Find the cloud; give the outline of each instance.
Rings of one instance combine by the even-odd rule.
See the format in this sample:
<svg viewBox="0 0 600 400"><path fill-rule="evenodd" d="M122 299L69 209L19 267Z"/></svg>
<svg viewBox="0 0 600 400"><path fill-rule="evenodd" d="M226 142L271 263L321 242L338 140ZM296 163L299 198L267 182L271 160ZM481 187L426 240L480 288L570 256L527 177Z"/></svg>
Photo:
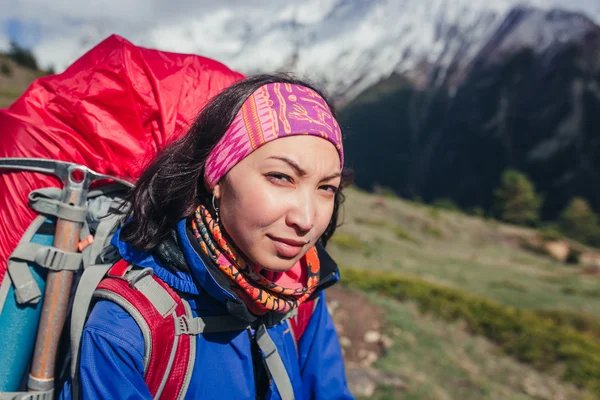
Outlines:
<svg viewBox="0 0 600 400"><path fill-rule="evenodd" d="M259 21L269 21L265 16L296 6L306 9L298 17L308 18L307 8L312 9L309 3L321 3L314 0L298 0L292 3L279 0L100 0L89 1L68 0L0 0L0 8L3 14L0 23L0 46L8 41L2 25L3 21L17 21L27 29L21 29L20 42L31 47L41 65L45 67L52 65L59 71L65 68L85 52L111 34L116 33L139 45L180 52L197 52L202 48L202 54L226 62L233 59L244 43L244 30L250 24L254 29ZM571 10L584 10L600 23L600 0L497 0L509 4L526 2L545 7L559 7ZM283 46L277 38L273 38L272 45ZM235 13L238 18L230 18L230 13ZM298 14L299 7L291 12ZM297 19L298 22L311 22Z"/></svg>
<svg viewBox="0 0 600 400"><path fill-rule="evenodd" d="M99 0L89 1L67 0L54 0L50 3L46 0L0 0L0 9L2 9L2 18L9 19L13 18L28 21L35 21L43 25L53 26L58 22L73 24L84 22L94 24L108 24L117 27L122 25L136 27L144 26L148 27L170 21L175 21L183 17L198 16L223 8L259 7L266 8L278 2L274 0L261 1L257 0L225 0L221 1L205 0L175 0L171 1L157 0Z"/></svg>
<svg viewBox="0 0 600 400"><path fill-rule="evenodd" d="M213 23L212 17L222 11L235 9L237 13L246 9L267 11L271 8L280 4L277 0L227 0L223 1L203 0L102 0L88 1L66 0L0 0L0 8L3 12L0 21L0 33L3 29L4 21L17 21L22 25L35 27L36 40L32 40L27 30L23 30L19 41L32 49L41 65L46 67L52 64L59 72L88 50L111 34L119 34L139 45L157 47L156 41L149 38L159 38L158 43L163 43L162 50L183 51L193 51L198 49L185 39L186 34L170 40L161 36L167 32L171 32L183 21L197 21L207 28ZM215 49L219 42L226 38L214 39Z"/></svg>

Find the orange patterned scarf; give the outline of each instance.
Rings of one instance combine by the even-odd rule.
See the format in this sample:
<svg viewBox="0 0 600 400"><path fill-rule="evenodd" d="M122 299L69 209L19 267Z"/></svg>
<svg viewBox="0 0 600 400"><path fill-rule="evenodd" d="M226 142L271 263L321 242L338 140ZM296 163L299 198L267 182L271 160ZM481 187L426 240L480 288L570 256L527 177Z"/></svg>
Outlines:
<svg viewBox="0 0 600 400"><path fill-rule="evenodd" d="M209 256L222 272L234 282L233 288L247 306L250 311L256 315L263 315L269 312L284 314L295 309L313 293L319 281L320 273L320 265L316 248L312 247L300 261L301 265L307 272L307 279L303 286L298 288L289 288L281 286L268 279L259 272L257 267L250 264L241 256L236 248L228 242L219 225L213 218L209 210L205 206L199 205L191 221L193 233L204 253Z"/></svg>

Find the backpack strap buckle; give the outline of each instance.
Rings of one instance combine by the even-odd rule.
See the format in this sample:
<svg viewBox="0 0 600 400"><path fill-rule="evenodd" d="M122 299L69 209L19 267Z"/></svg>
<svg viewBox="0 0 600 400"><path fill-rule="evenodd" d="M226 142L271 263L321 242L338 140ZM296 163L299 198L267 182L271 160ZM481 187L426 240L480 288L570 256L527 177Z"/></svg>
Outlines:
<svg viewBox="0 0 600 400"><path fill-rule="evenodd" d="M195 335L201 333L203 329L199 329L197 321L194 321L194 318L190 318L189 316L185 315L175 316L175 332L176 336L185 335ZM196 329L193 329L191 322L196 322Z"/></svg>

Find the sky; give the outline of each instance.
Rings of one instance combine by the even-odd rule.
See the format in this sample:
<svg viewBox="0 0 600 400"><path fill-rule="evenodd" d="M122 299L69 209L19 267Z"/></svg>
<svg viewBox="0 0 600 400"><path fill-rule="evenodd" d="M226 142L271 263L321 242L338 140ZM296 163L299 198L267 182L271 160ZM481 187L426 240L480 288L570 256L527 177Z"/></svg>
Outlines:
<svg viewBox="0 0 600 400"><path fill-rule="evenodd" d="M286 3L320 3L313 0L133 0L0 0L0 51L8 49L10 41L14 40L24 47L33 50L42 67L54 66L58 71L63 69L86 51L111 34L116 33L140 45L147 45L157 41L148 38L156 38L166 29L174 27L181 21L202 20L208 30L212 20L225 11L244 12L249 9L266 15ZM540 4L584 12L600 24L600 0L522 0ZM473 0L475 2L502 3L515 3L521 0ZM328 0L343 2L358 2L371 0ZM179 43L178 49L186 48L185 43ZM216 39L214 46L220 45ZM181 40L186 40L184 34Z"/></svg>

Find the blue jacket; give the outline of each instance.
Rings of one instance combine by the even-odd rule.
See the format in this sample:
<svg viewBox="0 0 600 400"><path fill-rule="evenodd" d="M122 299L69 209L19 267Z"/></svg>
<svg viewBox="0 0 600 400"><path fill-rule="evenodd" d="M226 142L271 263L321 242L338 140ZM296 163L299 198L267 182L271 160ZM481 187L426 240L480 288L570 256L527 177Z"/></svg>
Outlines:
<svg viewBox="0 0 600 400"><path fill-rule="evenodd" d="M141 330L131 316L116 304L103 299L95 304L84 328L81 348L80 371L83 399L152 399L143 378L144 342ZM297 349L287 324L279 324L267 330L276 345L291 380L296 399L352 399L347 387L341 350L331 317L327 311L324 293L321 288L317 295L320 299ZM256 393L251 341L246 331L240 332L205 334L197 335L197 355L186 399L217 399L222 400L256 399ZM227 314L229 308L225 305L239 301L225 286L221 277L208 267L195 249L184 221L178 223L175 236L190 272L182 272L168 268L162 259L153 253L137 251L119 239L119 231L113 237L113 244L124 259L138 266L152 268L156 276L181 293L190 304L194 316L210 316ZM340 278L335 264L331 274L322 277L323 286L328 286ZM266 399L280 399L279 393L272 382L266 394ZM70 399L71 382L66 381L60 399Z"/></svg>

